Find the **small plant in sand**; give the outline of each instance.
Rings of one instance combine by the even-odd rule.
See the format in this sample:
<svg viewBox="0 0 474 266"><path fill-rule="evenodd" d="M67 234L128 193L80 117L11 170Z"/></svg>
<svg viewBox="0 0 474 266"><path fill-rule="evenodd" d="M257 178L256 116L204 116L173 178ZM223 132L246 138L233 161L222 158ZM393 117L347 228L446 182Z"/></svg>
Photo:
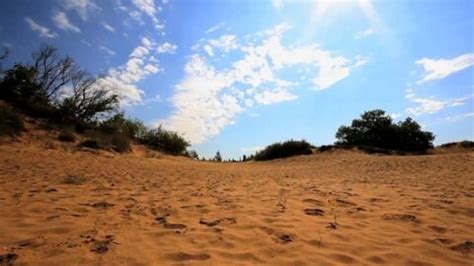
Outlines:
<svg viewBox="0 0 474 266"><path fill-rule="evenodd" d="M333 221L328 223L326 227L332 229L336 229L338 224L337 221L337 201L335 200L333 201L329 200L330 208L330 212L333 217Z"/></svg>
<svg viewBox="0 0 474 266"><path fill-rule="evenodd" d="M86 178L84 176L75 174L74 175L70 174L71 175L67 175L63 181L64 184L77 185L81 185L85 183L86 182Z"/></svg>

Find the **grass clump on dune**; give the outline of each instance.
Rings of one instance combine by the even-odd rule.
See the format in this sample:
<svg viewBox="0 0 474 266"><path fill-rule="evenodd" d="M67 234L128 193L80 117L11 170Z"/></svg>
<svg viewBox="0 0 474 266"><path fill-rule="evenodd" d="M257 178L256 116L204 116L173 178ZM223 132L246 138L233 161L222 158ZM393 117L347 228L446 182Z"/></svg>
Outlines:
<svg viewBox="0 0 474 266"><path fill-rule="evenodd" d="M0 101L0 136L15 136L19 134L23 129L24 131L24 126L23 121L21 117L11 106L6 103L2 101Z"/></svg>

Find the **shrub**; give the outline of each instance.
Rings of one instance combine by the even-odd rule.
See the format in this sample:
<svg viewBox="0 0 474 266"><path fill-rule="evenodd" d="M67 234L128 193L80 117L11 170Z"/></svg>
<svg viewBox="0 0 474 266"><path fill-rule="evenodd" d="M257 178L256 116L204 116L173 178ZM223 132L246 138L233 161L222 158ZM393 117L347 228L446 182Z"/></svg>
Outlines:
<svg viewBox="0 0 474 266"><path fill-rule="evenodd" d="M74 142L76 141L76 137L74 133L71 129L65 129L61 130L58 136L58 140L64 142Z"/></svg>
<svg viewBox="0 0 474 266"><path fill-rule="evenodd" d="M147 128L140 120L136 119L131 119L125 118L124 112L119 112L121 113L116 114L108 119L103 121L99 123L99 127L102 131L110 133L118 132L126 135L130 138L135 139L139 139L145 136L147 132Z"/></svg>
<svg viewBox="0 0 474 266"><path fill-rule="evenodd" d="M270 160L278 158L284 158L292 156L308 154L312 153L311 147L313 146L309 143L304 140L298 141L294 140L290 140L282 143L275 143L268 146L262 150L257 152L254 157L255 160Z"/></svg>
<svg viewBox="0 0 474 266"><path fill-rule="evenodd" d="M119 133L115 133L111 135L110 136L110 144L109 144L115 151L120 152L126 152L131 151L131 142L128 136L124 134Z"/></svg>
<svg viewBox="0 0 474 266"><path fill-rule="evenodd" d="M391 117L385 114L384 110L374 110L362 113L361 119L353 119L351 126L341 126L336 134L337 141L336 144L341 145L351 145L372 147L409 152L425 152L429 149L433 148L434 135L430 132L422 131L420 125L410 118L396 124L393 123Z"/></svg>
<svg viewBox="0 0 474 266"><path fill-rule="evenodd" d="M93 149L100 149L100 146L98 141L93 139L88 139L84 141L79 144L80 147L85 147Z"/></svg>
<svg viewBox="0 0 474 266"><path fill-rule="evenodd" d="M118 152L126 152L131 150L131 144L130 140L126 135L119 133L106 133L98 131L93 131L88 133L90 138L80 143L79 146L84 147L95 149L112 149Z"/></svg>
<svg viewBox="0 0 474 266"><path fill-rule="evenodd" d="M20 134L23 129L24 131L24 126L22 118L11 106L6 103L2 101L0 101L0 136L8 135L10 136L14 136Z"/></svg>
<svg viewBox="0 0 474 266"><path fill-rule="evenodd" d="M186 154L186 148L191 145L185 139L175 132L166 130L159 126L158 128L148 131L139 141L150 148L174 155L182 155Z"/></svg>

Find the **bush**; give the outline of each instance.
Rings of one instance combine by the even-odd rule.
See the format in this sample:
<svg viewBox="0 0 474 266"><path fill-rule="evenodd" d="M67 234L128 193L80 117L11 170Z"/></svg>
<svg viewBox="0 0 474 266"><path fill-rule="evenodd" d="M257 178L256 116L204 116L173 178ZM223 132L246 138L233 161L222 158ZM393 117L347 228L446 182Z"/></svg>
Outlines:
<svg viewBox="0 0 474 266"><path fill-rule="evenodd" d="M90 138L80 143L79 146L84 147L95 149L112 149L118 152L126 152L131 150L131 142L129 138L125 135L120 133L112 133L110 134L98 131L93 131L88 133Z"/></svg>
<svg viewBox="0 0 474 266"><path fill-rule="evenodd" d="M74 133L71 129L62 129L58 136L58 140L64 142L74 142L76 141L76 137Z"/></svg>
<svg viewBox="0 0 474 266"><path fill-rule="evenodd" d="M159 126L158 128L153 130L149 130L139 141L150 148L174 155L186 155L186 148L191 145L185 139L175 132L166 130Z"/></svg>
<svg viewBox="0 0 474 266"><path fill-rule="evenodd" d="M109 144L115 151L120 152L127 152L131 151L131 142L128 136L124 134L119 133L115 133L110 136L110 144Z"/></svg>
<svg viewBox="0 0 474 266"><path fill-rule="evenodd" d="M292 156L310 154L312 153L311 147L312 148L311 144L304 140L298 141L294 140L290 140L282 143L275 143L268 146L262 150L257 152L253 158L258 161L263 160L270 160L278 158L284 158Z"/></svg>
<svg viewBox="0 0 474 266"><path fill-rule="evenodd" d="M148 130L144 124L139 120L135 119L131 119L125 118L124 112L119 112L121 113L116 114L108 119L100 122L99 127L103 132L113 133L118 132L124 134L130 138L135 139L139 139L145 136Z"/></svg>
<svg viewBox="0 0 474 266"><path fill-rule="evenodd" d="M100 146L98 141L93 139L89 139L84 141L79 144L80 147L85 147L93 149L100 149Z"/></svg>
<svg viewBox="0 0 474 266"><path fill-rule="evenodd" d="M430 132L422 131L420 125L409 117L404 121L397 124L393 124L391 117L385 114L384 110L374 110L363 113L360 119L353 119L351 126L341 126L336 134L337 141L336 144L341 145L349 145L364 146L408 152L425 152L429 149L433 148L434 135Z"/></svg>
<svg viewBox="0 0 474 266"><path fill-rule="evenodd" d="M24 126L22 118L11 106L4 102L0 101L0 136L8 135L11 136L19 135L24 129Z"/></svg>

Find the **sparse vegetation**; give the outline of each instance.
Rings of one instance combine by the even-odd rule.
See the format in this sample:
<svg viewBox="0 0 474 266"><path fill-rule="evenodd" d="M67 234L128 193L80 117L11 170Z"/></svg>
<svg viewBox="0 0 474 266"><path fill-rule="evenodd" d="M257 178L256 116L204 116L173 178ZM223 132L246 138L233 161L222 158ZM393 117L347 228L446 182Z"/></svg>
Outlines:
<svg viewBox="0 0 474 266"><path fill-rule="evenodd" d="M139 120L126 118L123 112L118 113L102 121L102 119L116 112L119 105L119 97L102 83L100 78L94 77L76 65L72 58L60 55L57 49L44 44L39 50L32 55L33 64L16 64L2 74L0 82L0 101L4 101L20 112L29 116L46 118L56 126L47 123L48 128L62 128L65 124L71 125L80 133L86 133L88 139L80 143L79 146L97 149L112 149L119 152L131 151L131 141L133 140L159 151L174 155L186 155L186 149L190 144L178 134L160 127L150 130ZM15 113L12 108L2 104L0 134L18 134L23 127L20 116ZM76 141L73 130L63 131L58 136L59 141L72 142Z"/></svg>
<svg viewBox="0 0 474 266"><path fill-rule="evenodd" d="M58 136L58 140L64 142L74 142L76 141L76 137L75 134L72 129L68 128L61 130Z"/></svg>
<svg viewBox="0 0 474 266"><path fill-rule="evenodd" d="M391 117L382 110L374 110L363 113L360 119L353 119L351 126L341 126L336 134L337 141L336 144L341 145L351 145L371 147L409 152L425 152L429 149L433 148L434 135L430 132L426 131L422 131L420 125L410 118L396 124L393 123Z"/></svg>
<svg viewBox="0 0 474 266"><path fill-rule="evenodd" d="M294 140L290 140L282 143L275 143L268 146L262 150L257 152L253 158L258 161L265 160L270 160L278 158L284 158L292 156L310 154L312 153L311 147L312 148L311 144L304 140L298 141Z"/></svg>
<svg viewBox="0 0 474 266"><path fill-rule="evenodd" d="M13 136L18 135L23 129L24 131L24 126L23 121L21 117L11 106L6 103L2 101L0 101L0 136L6 136L4 135Z"/></svg>
<svg viewBox="0 0 474 266"><path fill-rule="evenodd" d="M166 130L160 126L158 128L150 130L140 139L141 143L153 149L166 153L174 155L186 155L186 148L191 145L185 139L175 132Z"/></svg>

